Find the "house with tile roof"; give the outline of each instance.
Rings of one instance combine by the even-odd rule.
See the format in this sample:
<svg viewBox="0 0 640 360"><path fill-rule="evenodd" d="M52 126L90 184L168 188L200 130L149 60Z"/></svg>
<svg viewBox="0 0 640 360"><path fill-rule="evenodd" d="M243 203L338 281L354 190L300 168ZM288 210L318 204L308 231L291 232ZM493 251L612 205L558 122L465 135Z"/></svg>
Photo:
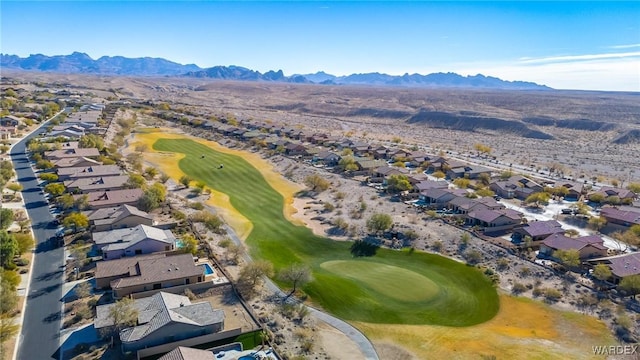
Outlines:
<svg viewBox="0 0 640 360"><path fill-rule="evenodd" d="M54 161L52 163L55 168L79 167L87 167L103 165L100 162L86 157L75 157L73 158L65 158Z"/></svg>
<svg viewBox="0 0 640 360"><path fill-rule="evenodd" d="M629 227L636 225L640 225L640 209L637 209L629 207L624 208L612 207L606 206L602 208L601 207L600 216L606 219L608 223L610 223L624 226Z"/></svg>
<svg viewBox="0 0 640 360"><path fill-rule="evenodd" d="M97 232L92 232L92 238L97 249L102 252L103 260L112 260L137 255L171 251L175 250L177 240L170 230L165 230L145 225L138 225L131 228L126 228Z"/></svg>
<svg viewBox="0 0 640 360"><path fill-rule="evenodd" d="M117 176L91 177L72 179L64 181L64 185L69 192L76 194L87 194L90 192L100 191L123 190L127 183L129 176L123 175Z"/></svg>
<svg viewBox="0 0 640 360"><path fill-rule="evenodd" d="M141 189L124 189L122 190L99 191L89 192L85 194L75 195L74 198L78 198L85 195L88 196L88 204L90 209L97 209L107 207L112 207L124 204L131 205L135 205L142 196L144 191Z"/></svg>
<svg viewBox="0 0 640 360"><path fill-rule="evenodd" d="M150 226L154 225L154 221L151 215L132 206L124 204L116 207L103 208L84 212L88 217L91 229L94 232L99 232L117 229L130 228L140 225L145 225Z"/></svg>
<svg viewBox="0 0 640 360"><path fill-rule="evenodd" d="M523 214L512 209L504 209L498 210L484 209L480 209L471 211L466 215L466 223L471 226L479 227L484 233L497 233L511 230L522 222Z"/></svg>
<svg viewBox="0 0 640 360"><path fill-rule="evenodd" d="M63 149L59 150L47 151L43 154L45 158L51 161L57 160L65 158L82 157L96 158L100 156L100 154L97 148L74 148L70 149Z"/></svg>
<svg viewBox="0 0 640 360"><path fill-rule="evenodd" d="M540 241L541 241L553 234L564 234L565 231L560 223L555 220L549 220L547 221L532 221L514 228L511 238L514 243L518 244L522 242L527 235L532 239L532 245L538 246Z"/></svg>
<svg viewBox="0 0 640 360"><path fill-rule="evenodd" d="M524 200L533 193L540 192L544 190L543 186L525 177L519 175L515 175L506 180L500 180L494 181L488 186L495 194L507 199L516 198Z"/></svg>
<svg viewBox="0 0 640 360"><path fill-rule="evenodd" d="M584 236L576 238L567 237L563 234L557 233L549 236L541 242L539 255L543 256L554 257L555 252L559 250L567 251L568 250L578 250L581 260L602 257L607 255L607 249L604 245L604 241L601 237L596 235Z"/></svg>
<svg viewBox="0 0 640 360"><path fill-rule="evenodd" d="M160 292L152 296L136 299L133 306L137 309L138 315L136 326L123 329L119 334L123 352L132 352L146 348L223 331L225 316L224 311L220 309L214 309L209 302L190 303L189 297L162 292ZM96 306L96 313L95 328L100 329L115 325L109 313L114 304Z"/></svg>
<svg viewBox="0 0 640 360"><path fill-rule="evenodd" d="M130 257L109 261L100 261L96 263L96 270L95 277L97 289L112 289L113 297L118 299L135 293L165 289L177 286L190 285L195 285L205 281L204 267L195 264L192 254L183 254L171 256L164 254L153 254L142 256Z"/></svg>
<svg viewBox="0 0 640 360"><path fill-rule="evenodd" d="M633 253L629 253L607 257L596 258L588 260L588 263L593 265L600 264L604 264L608 266L612 273L612 277L611 281L617 285L624 278L629 276L640 275L640 253L635 252Z"/></svg>
<svg viewBox="0 0 640 360"><path fill-rule="evenodd" d="M121 175L123 170L117 165L99 165L95 166L87 166L60 168L55 169L60 181L63 181L76 178L88 177L111 176Z"/></svg>

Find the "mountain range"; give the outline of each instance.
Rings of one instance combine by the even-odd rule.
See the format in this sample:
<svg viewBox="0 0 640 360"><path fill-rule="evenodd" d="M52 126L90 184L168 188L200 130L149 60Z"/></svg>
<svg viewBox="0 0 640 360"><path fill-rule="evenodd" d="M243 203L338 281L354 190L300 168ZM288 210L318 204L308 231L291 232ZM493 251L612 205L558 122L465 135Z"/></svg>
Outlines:
<svg viewBox="0 0 640 360"><path fill-rule="evenodd" d="M261 72L238 66L216 66L209 68L201 68L194 64L183 65L161 58L128 58L120 56L104 56L95 60L85 53L75 52L69 55L48 56L40 54L31 55L25 58L14 55L0 54L0 67L7 69L68 73L139 76L177 76L246 81L256 81L323 84L334 85L363 85L435 88L441 87L456 88L475 88L517 90L548 90L552 88L531 82L519 81L507 81L497 78L480 74L473 76L462 76L456 73L406 74L399 76L375 72L342 76L331 75L321 71L314 74L296 74L286 77L282 70Z"/></svg>

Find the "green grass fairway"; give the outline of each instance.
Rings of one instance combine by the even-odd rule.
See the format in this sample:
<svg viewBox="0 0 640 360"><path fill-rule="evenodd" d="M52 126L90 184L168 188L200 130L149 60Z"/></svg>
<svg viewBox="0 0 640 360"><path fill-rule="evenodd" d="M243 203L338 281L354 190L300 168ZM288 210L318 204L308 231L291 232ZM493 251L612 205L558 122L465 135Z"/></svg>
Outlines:
<svg viewBox="0 0 640 360"><path fill-rule="evenodd" d="M437 255L418 252L396 251L380 249L375 257L354 259L349 252L350 243L336 241L316 236L304 226L297 226L286 220L283 213L284 198L268 184L258 170L239 156L222 153L189 139L160 139L152 147L159 151L182 153L186 155L179 163L180 169L188 175L229 196L231 204L253 223L253 229L246 241L254 258L270 260L276 269L280 269L292 263L305 263L313 269L314 281L304 287L304 291L310 296L313 302L343 319L375 323L400 324L432 324L454 326L467 326L482 323L494 317L499 309L498 295L487 278L474 268ZM219 169L219 164L224 164L224 168Z"/></svg>

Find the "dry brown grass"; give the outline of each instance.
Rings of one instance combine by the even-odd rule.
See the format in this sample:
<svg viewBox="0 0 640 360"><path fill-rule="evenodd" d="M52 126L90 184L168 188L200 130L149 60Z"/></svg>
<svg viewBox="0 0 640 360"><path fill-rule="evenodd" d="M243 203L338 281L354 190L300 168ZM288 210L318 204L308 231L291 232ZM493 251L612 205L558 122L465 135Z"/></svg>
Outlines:
<svg viewBox="0 0 640 360"><path fill-rule="evenodd" d="M395 344L410 351L421 359L464 359L477 358L481 355L494 356L499 359L594 359L591 346L616 344L605 325L593 317L556 310L539 302L501 294L501 307L497 316L488 322L476 326L461 328L430 326L389 325L357 323L357 327L365 332L376 344Z"/></svg>

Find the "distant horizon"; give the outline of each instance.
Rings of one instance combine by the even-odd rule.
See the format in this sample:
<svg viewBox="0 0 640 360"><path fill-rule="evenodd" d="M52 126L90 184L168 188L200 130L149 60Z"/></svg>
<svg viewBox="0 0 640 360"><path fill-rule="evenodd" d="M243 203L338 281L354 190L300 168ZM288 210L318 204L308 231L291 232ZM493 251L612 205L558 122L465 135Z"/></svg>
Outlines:
<svg viewBox="0 0 640 360"><path fill-rule="evenodd" d="M235 65L258 71L281 70L287 74L312 74L321 71L338 76L376 72L399 76L406 74L454 73L464 76L486 75L508 81L524 81L566 90L640 91L640 2L575 1L565 2L472 2L423 1L409 2L384 1L368 2L298 1L285 2L207 1L18 1L7 0L2 3L1 36L3 53L27 57L31 54L69 54L75 51L86 53L94 59L110 56L163 58L180 64L194 64L202 68ZM109 20L108 26L96 26L96 13Z"/></svg>

